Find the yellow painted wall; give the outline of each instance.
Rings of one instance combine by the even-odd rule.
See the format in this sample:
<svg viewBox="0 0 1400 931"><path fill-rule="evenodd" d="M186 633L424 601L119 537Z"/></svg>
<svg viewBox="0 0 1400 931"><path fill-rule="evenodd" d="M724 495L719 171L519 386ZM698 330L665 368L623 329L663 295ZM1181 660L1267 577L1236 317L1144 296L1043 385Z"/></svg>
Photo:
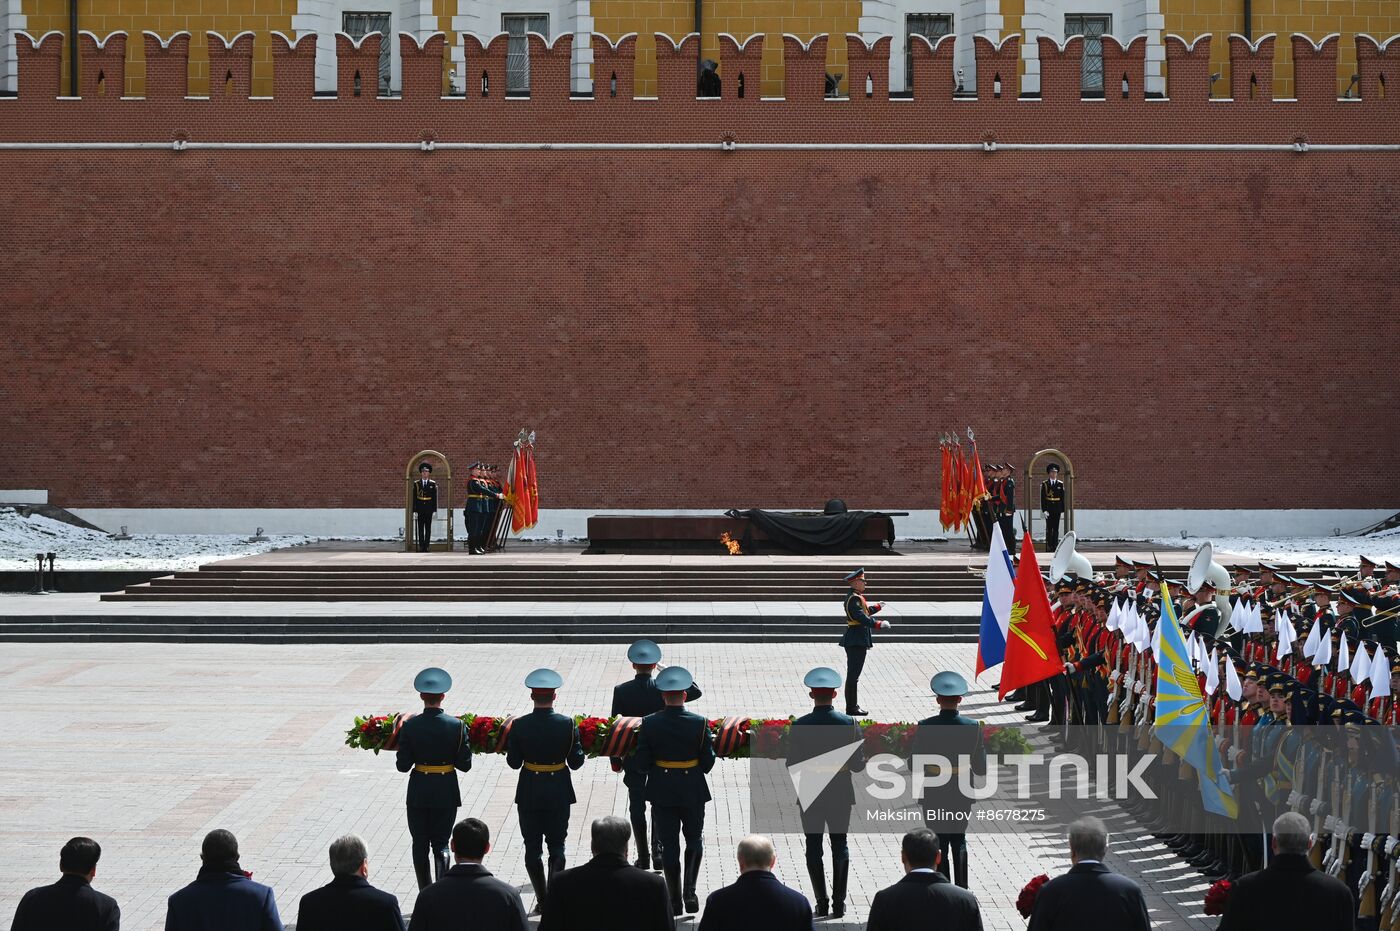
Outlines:
<svg viewBox="0 0 1400 931"><path fill-rule="evenodd" d="M1400 33L1400 3L1395 0L1252 0L1253 35L1257 37L1276 32L1274 82L1276 97L1292 97L1294 92L1291 35L1299 32L1317 40L1336 31L1341 33L1338 63L1338 94L1344 92L1356 70L1354 34L1367 33L1380 40ZM1214 87L1216 96L1229 97L1228 34L1242 32L1242 4L1237 0L1163 0L1165 32L1178 34L1189 39L1207 32L1212 34L1212 68L1223 75Z"/></svg>
<svg viewBox="0 0 1400 931"><path fill-rule="evenodd" d="M703 15L703 56L720 60L718 34L728 33L743 41L753 34L764 33L762 92L765 96L780 96L783 91L782 35L789 32L807 41L817 34L828 33L827 71L846 74L845 34L857 32L861 8L860 0L705 0ZM677 38L694 31L694 0L592 0L595 30L614 39L631 32L637 32L637 95L655 95L655 32L661 32Z"/></svg>
<svg viewBox="0 0 1400 931"><path fill-rule="evenodd" d="M216 31L228 38L248 29L256 32L253 71L253 94L263 96L272 94L271 31L281 31L291 36L291 18L296 8L296 0L79 0L79 28L103 37L114 31L125 30L128 34L126 96L143 96L145 85L145 63L142 30L150 30L166 37L182 30L191 32L190 95L208 94L208 58L205 32ZM68 35L68 0L23 0L22 9L28 18L28 32L37 36L56 29ZM66 94L69 48L65 38L63 74Z"/></svg>
<svg viewBox="0 0 1400 931"><path fill-rule="evenodd" d="M1014 34L1021 34L1021 44L1024 49L1025 42L1023 24L1023 19L1025 11L1025 0L1001 0L1001 13L1003 17L1003 24L1002 37ZM1024 77L1025 69L1024 51L1018 61L1018 73ZM960 28L955 16L954 25L956 31Z"/></svg>

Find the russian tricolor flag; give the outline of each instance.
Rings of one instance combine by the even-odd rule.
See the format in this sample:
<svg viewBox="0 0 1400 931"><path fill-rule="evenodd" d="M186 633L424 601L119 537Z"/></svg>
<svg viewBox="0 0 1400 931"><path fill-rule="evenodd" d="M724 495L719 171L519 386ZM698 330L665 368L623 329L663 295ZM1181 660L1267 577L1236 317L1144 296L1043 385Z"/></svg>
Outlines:
<svg viewBox="0 0 1400 931"><path fill-rule="evenodd" d="M999 524L993 523L991 544L986 573L975 674L979 675L985 670L1002 663L1005 657L1011 608L1013 601L1015 573Z"/></svg>

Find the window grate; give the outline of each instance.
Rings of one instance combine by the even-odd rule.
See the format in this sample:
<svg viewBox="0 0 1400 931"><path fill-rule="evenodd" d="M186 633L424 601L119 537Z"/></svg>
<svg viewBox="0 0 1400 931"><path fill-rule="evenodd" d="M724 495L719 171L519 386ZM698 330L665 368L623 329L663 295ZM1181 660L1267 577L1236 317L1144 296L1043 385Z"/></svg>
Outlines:
<svg viewBox="0 0 1400 931"><path fill-rule="evenodd" d="M502 16L502 29L508 36L506 67L507 94L528 94L530 89L529 54L527 33L536 32L549 41L549 17L545 14L507 14Z"/></svg>
<svg viewBox="0 0 1400 931"><path fill-rule="evenodd" d="M370 33L379 32L381 36L380 45L378 84L382 95L386 95L390 92L391 82L391 14L387 12L345 12L342 19L342 31L357 42Z"/></svg>
<svg viewBox="0 0 1400 931"><path fill-rule="evenodd" d="M1102 46L1102 37L1111 32L1111 17L1107 15L1072 14L1066 16L1064 34L1066 38L1076 35L1084 36L1084 43L1081 76L1082 91L1093 91L1102 92L1104 88L1104 70Z"/></svg>
<svg viewBox="0 0 1400 931"><path fill-rule="evenodd" d="M913 48L912 37L916 35L923 36L936 44L939 38L951 34L953 30L953 18L952 14L936 13L911 13L906 15L905 90L913 90Z"/></svg>

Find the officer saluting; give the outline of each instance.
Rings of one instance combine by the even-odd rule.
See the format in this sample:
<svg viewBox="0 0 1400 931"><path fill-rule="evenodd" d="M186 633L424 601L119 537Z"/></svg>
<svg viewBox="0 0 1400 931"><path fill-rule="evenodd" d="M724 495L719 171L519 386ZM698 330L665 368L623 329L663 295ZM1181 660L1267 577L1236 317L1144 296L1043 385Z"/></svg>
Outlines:
<svg viewBox="0 0 1400 931"><path fill-rule="evenodd" d="M635 642L628 648L627 657L635 672L634 678L614 687L611 716L643 718L662 710L665 702L653 676L661 657L661 650L654 641L643 639ZM614 771L621 771L628 791L630 817L638 853L635 865L641 869L660 869L662 857L659 839L653 830L649 846L646 804L647 769L638 764L634 754L626 758L615 758L611 760ZM685 690L685 702L693 701L701 697L702 691L693 683Z"/></svg>
<svg viewBox="0 0 1400 931"><path fill-rule="evenodd" d="M464 723L460 719L444 714L442 703L451 686L451 678L443 669L432 667L421 671L415 678L414 685L424 703L423 714L409 718L398 730L396 766L400 772L410 773L407 791L407 812L414 866L420 890L445 873L449 867L447 849L457 810L462 805L456 771L467 772L471 766L471 750ZM429 845L433 852L434 874L429 871Z"/></svg>
<svg viewBox="0 0 1400 931"><path fill-rule="evenodd" d="M1048 552L1053 552L1058 545L1060 532L1060 523L1064 511L1065 487L1059 477L1060 465L1052 463L1047 468L1047 479L1041 483L1040 495L1041 499L1040 503L1046 527L1045 544Z"/></svg>
<svg viewBox="0 0 1400 931"><path fill-rule="evenodd" d="M845 691L846 714L863 716L869 713L858 706L858 681L864 666L867 652L873 645L872 630L889 628L889 622L872 618L883 608L883 603L869 604L864 595L866 583L864 569L860 568L843 577L851 586L844 600L844 608L847 626L840 643L847 653L847 673Z"/></svg>
<svg viewBox="0 0 1400 931"><path fill-rule="evenodd" d="M562 678L555 670L541 668L533 671L524 679L534 703L533 713L513 720L506 742L506 762L511 768L520 770L515 799L524 846L527 871L536 895L536 913L541 910L546 897L547 882L542 855L544 844L549 846L549 876L565 868L565 843L571 806L576 800L569 771L579 769L586 760L574 720L553 711L556 690L562 685Z"/></svg>
<svg viewBox="0 0 1400 931"><path fill-rule="evenodd" d="M656 834L661 842L664 872L674 915L699 912L696 884L703 851L702 836L706 804L711 798L705 776L713 767L716 758L707 720L684 709L687 691L694 683L690 672L675 665L662 671L656 678L656 687L662 692L665 708L644 718L639 729L635 753L636 765L647 772L646 797L652 806ZM686 843L684 861L684 896L682 901L680 837L683 831Z"/></svg>
<svg viewBox="0 0 1400 931"><path fill-rule="evenodd" d="M866 758L858 745L846 763L846 770L835 775L816 798L802 807L802 823L806 841L806 861L816 898L815 917L844 917L849 868L848 827L855 799L850 773L864 768ZM793 721L788 766L862 741L861 731L854 718L834 710L833 703L842 678L836 671L826 667L816 667L805 676L804 683L814 704L813 711ZM829 832L833 864L832 895L828 901L822 843L825 832Z"/></svg>
<svg viewBox="0 0 1400 931"><path fill-rule="evenodd" d="M945 671L933 676L929 684L940 710L938 714L920 721L914 744L914 754L938 754L953 762L951 779L944 785L925 791L922 802L926 826L938 836L943 856L938 869L962 888L968 888L968 871L965 830L971 803L958 788L958 772L962 765L970 765L973 774L982 775L987 771L981 724L958 713L960 702L969 689L967 681L957 672Z"/></svg>
<svg viewBox="0 0 1400 931"><path fill-rule="evenodd" d="M430 476L433 470L429 462L422 462L418 468L420 478L413 483L413 511L417 545L420 552L427 552L429 547L432 523L438 503L438 485Z"/></svg>

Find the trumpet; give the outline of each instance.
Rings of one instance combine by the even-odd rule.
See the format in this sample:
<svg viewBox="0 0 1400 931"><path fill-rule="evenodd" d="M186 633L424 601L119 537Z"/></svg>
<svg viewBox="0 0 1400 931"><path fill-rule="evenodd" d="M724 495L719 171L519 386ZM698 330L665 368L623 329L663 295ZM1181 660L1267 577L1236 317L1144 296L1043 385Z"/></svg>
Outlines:
<svg viewBox="0 0 1400 931"><path fill-rule="evenodd" d="M1309 597L1318 590L1317 586L1313 585L1297 593L1290 594L1274 602L1264 601L1262 603L1274 610L1291 601L1297 599L1303 599Z"/></svg>

